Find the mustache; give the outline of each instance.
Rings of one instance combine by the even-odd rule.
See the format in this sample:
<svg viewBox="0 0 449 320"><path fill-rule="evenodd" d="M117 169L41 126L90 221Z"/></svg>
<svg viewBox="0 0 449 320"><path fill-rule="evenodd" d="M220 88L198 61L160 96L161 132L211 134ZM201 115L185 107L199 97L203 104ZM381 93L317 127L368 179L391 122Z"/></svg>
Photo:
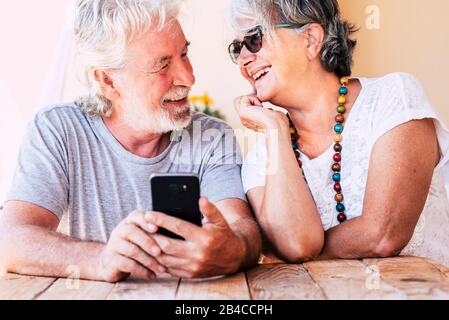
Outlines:
<svg viewBox="0 0 449 320"><path fill-rule="evenodd" d="M161 100L163 100L160 102L168 101L166 100L176 101L184 99L188 97L190 93L192 88L190 87L180 86L176 86L169 90L164 96Z"/></svg>

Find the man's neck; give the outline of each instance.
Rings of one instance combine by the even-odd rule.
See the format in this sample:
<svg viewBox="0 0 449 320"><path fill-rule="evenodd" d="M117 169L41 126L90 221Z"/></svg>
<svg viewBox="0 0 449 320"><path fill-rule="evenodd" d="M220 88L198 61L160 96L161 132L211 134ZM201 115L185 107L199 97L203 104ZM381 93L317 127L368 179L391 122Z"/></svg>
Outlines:
<svg viewBox="0 0 449 320"><path fill-rule="evenodd" d="M143 158L153 158L158 156L164 152L170 143L170 134L156 134L149 132L137 130L111 117L106 119L106 116L103 120L107 128L119 143L129 152Z"/></svg>

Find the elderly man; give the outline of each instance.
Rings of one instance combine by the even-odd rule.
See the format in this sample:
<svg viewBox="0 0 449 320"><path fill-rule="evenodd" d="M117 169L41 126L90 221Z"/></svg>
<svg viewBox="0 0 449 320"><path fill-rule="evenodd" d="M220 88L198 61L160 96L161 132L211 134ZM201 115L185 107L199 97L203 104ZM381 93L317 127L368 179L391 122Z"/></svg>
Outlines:
<svg viewBox="0 0 449 320"><path fill-rule="evenodd" d="M20 153L18 166L10 193L0 218L0 261L7 272L45 276L65 277L77 267L81 278L114 282L130 276L143 279L151 279L168 273L176 277L206 277L232 273L255 264L260 252L260 233L247 205L240 177L241 158L232 131L225 123L199 114L192 114L188 101L188 94L195 81L188 55L189 44L177 19L179 8L178 1L134 0L78 0L74 9L75 36L78 59L90 95L72 104L56 106L40 111L30 125ZM200 177L202 194L200 209L204 217L203 228L152 210L149 176L153 173L195 173ZM186 240L176 240L157 233L160 227L182 236ZM68 220L68 236L56 232L64 215Z"/></svg>

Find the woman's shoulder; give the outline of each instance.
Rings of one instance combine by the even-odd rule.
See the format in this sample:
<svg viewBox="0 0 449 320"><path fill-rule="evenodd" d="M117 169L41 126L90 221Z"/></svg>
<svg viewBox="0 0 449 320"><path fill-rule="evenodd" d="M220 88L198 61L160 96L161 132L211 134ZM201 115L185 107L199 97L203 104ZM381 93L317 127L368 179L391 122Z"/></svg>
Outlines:
<svg viewBox="0 0 449 320"><path fill-rule="evenodd" d="M425 92L419 80L411 74L400 72L388 74L384 76L376 78L359 78L362 84L364 97L363 103L367 106L368 110L374 118L380 117L379 121L383 121L388 117L398 117L406 115L410 117L414 116L419 117L425 114L435 116L434 111Z"/></svg>
<svg viewBox="0 0 449 320"><path fill-rule="evenodd" d="M359 78L362 84L364 97L359 111L358 118L363 119L358 127L360 134L369 135L373 144L382 136L386 133L402 124L415 120L434 119L438 124L442 124L437 113L428 98L419 80L411 74L401 72L393 73L377 78Z"/></svg>
<svg viewBox="0 0 449 320"><path fill-rule="evenodd" d="M401 98L406 101L410 99L411 96L424 95L424 91L422 86L420 82L416 77L411 74L403 72L396 72L385 75L381 77L371 78L359 78L364 88L368 93L386 96L387 98L396 97Z"/></svg>
<svg viewBox="0 0 449 320"><path fill-rule="evenodd" d="M392 72L394 73L389 73L379 77L362 77L360 78L365 80L370 84L375 85L390 84L395 83L400 85L401 84L405 82L415 82L417 81L416 77L409 73L403 72Z"/></svg>

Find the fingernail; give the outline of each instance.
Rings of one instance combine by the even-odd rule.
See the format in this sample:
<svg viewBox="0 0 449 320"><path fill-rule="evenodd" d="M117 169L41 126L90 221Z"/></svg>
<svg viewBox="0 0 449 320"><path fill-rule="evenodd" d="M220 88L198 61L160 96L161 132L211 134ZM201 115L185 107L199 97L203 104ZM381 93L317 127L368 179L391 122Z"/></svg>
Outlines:
<svg viewBox="0 0 449 320"><path fill-rule="evenodd" d="M148 231L152 232L156 232L157 231L157 227L155 225L151 224L147 224L147 227Z"/></svg>
<svg viewBox="0 0 449 320"><path fill-rule="evenodd" d="M160 266L159 268L158 266L158 271L161 273L165 273L166 271L166 269L164 267Z"/></svg>

